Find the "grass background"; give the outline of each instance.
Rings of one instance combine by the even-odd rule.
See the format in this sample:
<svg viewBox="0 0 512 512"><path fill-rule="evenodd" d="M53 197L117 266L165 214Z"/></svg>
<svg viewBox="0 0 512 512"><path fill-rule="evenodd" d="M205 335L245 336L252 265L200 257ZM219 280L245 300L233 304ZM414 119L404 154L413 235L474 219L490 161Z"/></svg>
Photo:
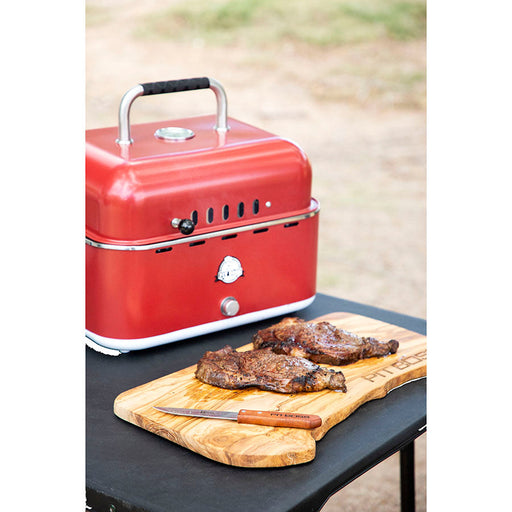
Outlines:
<svg viewBox="0 0 512 512"><path fill-rule="evenodd" d="M214 44L231 44L235 43L264 44L274 45L289 40L317 46L329 46L362 42L387 37L402 40L424 37L426 13L424 1L399 1L391 0L384 2L376 0L348 1L325 0L321 2L313 2L306 0L261 0L257 2L250 0L215 0L208 2L201 0L193 0L186 3L179 3L160 12L154 12L147 16L139 33L147 37L178 38L201 37Z"/></svg>

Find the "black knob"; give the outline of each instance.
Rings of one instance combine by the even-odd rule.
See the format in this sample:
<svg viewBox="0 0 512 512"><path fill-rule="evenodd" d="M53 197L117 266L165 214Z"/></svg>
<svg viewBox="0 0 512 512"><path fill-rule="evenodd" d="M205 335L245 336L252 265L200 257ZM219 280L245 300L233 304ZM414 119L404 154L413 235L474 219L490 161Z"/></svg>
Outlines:
<svg viewBox="0 0 512 512"><path fill-rule="evenodd" d="M171 226L176 229L179 229L182 234L187 235L191 234L194 230L195 226L195 224L191 219L187 219L173 218L171 222Z"/></svg>
<svg viewBox="0 0 512 512"><path fill-rule="evenodd" d="M178 228L182 234L187 235L191 234L194 230L195 226L193 221L190 219L183 219L178 223Z"/></svg>

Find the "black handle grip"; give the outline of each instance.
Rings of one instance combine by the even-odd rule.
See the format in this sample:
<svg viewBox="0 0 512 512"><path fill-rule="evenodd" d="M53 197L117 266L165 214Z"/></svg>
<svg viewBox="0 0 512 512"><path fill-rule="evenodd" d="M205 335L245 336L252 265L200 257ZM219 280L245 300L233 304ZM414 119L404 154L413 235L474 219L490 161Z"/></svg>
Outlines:
<svg viewBox="0 0 512 512"><path fill-rule="evenodd" d="M206 89L210 87L210 83L209 78L205 77L195 78L175 80L154 82L140 84L144 89L143 95L149 95L169 93L189 91L191 90Z"/></svg>

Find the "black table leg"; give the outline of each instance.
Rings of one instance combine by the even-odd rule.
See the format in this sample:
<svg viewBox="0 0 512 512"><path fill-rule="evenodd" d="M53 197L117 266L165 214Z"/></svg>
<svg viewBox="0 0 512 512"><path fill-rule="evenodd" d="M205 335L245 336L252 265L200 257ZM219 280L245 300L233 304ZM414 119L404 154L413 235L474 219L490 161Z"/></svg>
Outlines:
<svg viewBox="0 0 512 512"><path fill-rule="evenodd" d="M400 450L400 470L401 492L401 512L415 512L415 479L414 456L414 440Z"/></svg>

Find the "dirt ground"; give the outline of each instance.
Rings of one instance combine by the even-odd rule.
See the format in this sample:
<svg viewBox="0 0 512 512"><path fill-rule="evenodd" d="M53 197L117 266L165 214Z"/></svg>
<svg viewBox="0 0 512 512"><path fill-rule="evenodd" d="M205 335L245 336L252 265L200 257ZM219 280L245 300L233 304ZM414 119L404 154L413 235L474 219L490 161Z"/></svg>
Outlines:
<svg viewBox="0 0 512 512"><path fill-rule="evenodd" d="M229 103L229 115L295 141L305 150L311 161L314 175L313 195L321 203L318 275L318 291L418 317L426 318L426 147L425 80L396 80L397 76L414 76L425 67L425 41L383 41L330 48L313 48L291 43L274 46L233 45L226 48L209 44L199 38L186 42L141 38L135 35L144 15L162 6L154 0L137 1L131 0L87 0L86 55L86 128L116 125L120 97L132 86L144 82L201 76L214 77L225 86ZM326 512L378 510L384 512L399 511L399 466L396 454L331 497L322 510ZM209 92L198 91L174 96L139 98L133 106L131 119L133 123L192 116L213 112L215 104ZM426 510L425 486L426 440L424 435L416 441L417 512Z"/></svg>

